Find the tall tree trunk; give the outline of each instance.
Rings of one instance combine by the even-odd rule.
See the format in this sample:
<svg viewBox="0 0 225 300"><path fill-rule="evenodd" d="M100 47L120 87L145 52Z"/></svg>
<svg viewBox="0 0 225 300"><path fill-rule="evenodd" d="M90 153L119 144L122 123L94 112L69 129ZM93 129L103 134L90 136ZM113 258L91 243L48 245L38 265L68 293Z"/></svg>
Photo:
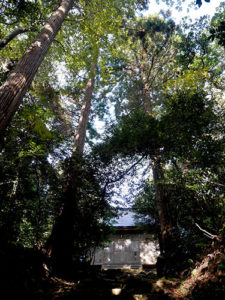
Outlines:
<svg viewBox="0 0 225 300"><path fill-rule="evenodd" d="M80 164L82 157L85 141L87 125L88 125L91 103L95 80L96 67L96 63L94 62L91 67L89 78L87 83L77 131L74 138L74 146L67 173L67 178L62 197L62 204L51 234L47 242L46 247L47 254L51 259L55 271L61 273L71 272L73 251L74 235L76 223L76 216L78 211L79 191L79 175L82 170L82 164Z"/></svg>
<svg viewBox="0 0 225 300"><path fill-rule="evenodd" d="M76 224L77 204L79 195L79 191L78 187L79 183L77 181L79 174L78 161L74 160L70 160L69 165L67 172L67 177L61 199L61 205L55 222L51 233L49 237L45 246L45 250L49 258L53 268L54 272L61 274L67 274L71 272L72 264L73 248L74 238L74 225Z"/></svg>
<svg viewBox="0 0 225 300"><path fill-rule="evenodd" d="M164 183L163 184L164 178L164 171L161 162L159 151L156 152L158 152L155 156L151 157L151 163L155 188L155 195L156 205L159 217L161 233L161 239L160 243L161 247L161 254L166 254L166 255L170 253L172 246L172 227L171 214L169 206L169 200L168 191Z"/></svg>
<svg viewBox="0 0 225 300"><path fill-rule="evenodd" d="M56 11L55 11L36 38L28 48L25 53L19 61L16 67L10 74L8 78L5 83L1 86L0 91L0 135L2 134L5 128L9 123L14 114L18 108L21 101L28 89L36 73L48 50L56 35L60 29L63 22L65 18L73 4L73 0L64 0Z"/></svg>
<svg viewBox="0 0 225 300"><path fill-rule="evenodd" d="M155 187L155 196L157 209L159 217L161 232L161 241L160 245L162 254L169 253L171 249L172 233L172 227L171 214L169 208L168 191L167 191L163 182L164 178L163 166L162 166L160 154L160 149L155 149L155 153L151 157L151 165L153 174L153 178ZM142 83L142 90L144 102L145 109L145 113L152 115L152 103L150 93L150 89L147 76L146 75L148 70L147 69L146 64L143 62L140 65L140 72ZM146 52L143 50L142 54L143 58L143 61L145 61L148 59Z"/></svg>
<svg viewBox="0 0 225 300"><path fill-rule="evenodd" d="M151 115L152 113L152 103L150 95L150 88L148 83L148 79L146 75L146 68L145 63L141 63L140 66L140 72L142 84L142 91L144 102L145 111L146 113ZM143 53L143 59L147 59L147 55L144 50Z"/></svg>
<svg viewBox="0 0 225 300"><path fill-rule="evenodd" d="M90 111L92 95L95 81L96 64L97 63L93 62L91 68L90 75L87 84L86 88L83 102L78 126L77 131L74 138L74 142L73 153L78 153L82 154L84 149L85 140Z"/></svg>

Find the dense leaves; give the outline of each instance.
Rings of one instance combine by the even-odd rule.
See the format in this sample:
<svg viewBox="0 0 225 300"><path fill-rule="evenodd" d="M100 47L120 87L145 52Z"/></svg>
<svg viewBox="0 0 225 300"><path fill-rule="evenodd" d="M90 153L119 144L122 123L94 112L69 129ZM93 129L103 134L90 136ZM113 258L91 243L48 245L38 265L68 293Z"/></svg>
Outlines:
<svg viewBox="0 0 225 300"><path fill-rule="evenodd" d="M122 101L118 115L118 124L113 126L109 131L104 143L96 146L99 156L114 173L115 158L120 161L126 157L134 162L138 155L149 158L154 167L157 162L157 180L152 166L153 174L149 174L150 182L143 186L135 200L134 207L136 212L144 217L145 224L155 227L156 232L160 232L159 228L164 226L163 221L170 218L171 230L170 240L174 246L166 253L164 271L167 275L174 271L175 263L181 264L188 257L194 257L207 243L209 238L218 238L223 230L224 220L221 213L216 223L214 212L220 209L222 201L219 199L224 185L216 180L214 189L209 183L210 177L219 178L224 171L222 166L224 162L224 127L221 122L224 117L222 96L214 88L222 89L222 85L216 83L223 80L223 68L218 68L220 53L210 42L206 33L191 26L187 26L188 31L167 31L167 27L174 23L170 20L165 23L156 18L144 19L136 22L137 27L132 23L132 32L136 32L132 37L136 44L129 53L131 62L129 62L122 81L115 91L115 95ZM165 47L167 55L164 61L161 42ZM165 217L160 219L165 208ZM147 31L155 31L148 36ZM159 207L159 196L161 203Z"/></svg>
<svg viewBox="0 0 225 300"><path fill-rule="evenodd" d="M167 253L167 262L171 259L173 269L165 271L166 276L182 263L185 268L209 242L209 238L219 241L225 232L225 218L224 203L225 199L224 170L225 157L224 146L224 49L219 45L224 46L224 5L213 18L209 29L209 21L205 17L191 24L186 21L177 26L168 12L146 17L134 17L136 10L146 6L146 1L97 1L75 1L73 8L63 24L20 107L1 141L0 156L0 245L14 244L41 249L45 245L55 224L60 227L61 238L68 238L71 245L73 262L79 263L90 259L94 249L107 241L107 235L110 231L112 212L111 205L119 204L132 206L137 215L142 217L142 224L153 230L160 240L162 253L166 254L162 246L162 211L171 226L171 243L174 247ZM4 1L0 8L0 43L1 51L0 82L4 82L33 38L57 6L59 1ZM90 101L89 123L84 133L87 137L83 157L73 149L84 98L91 74L95 82ZM56 237L56 245L60 254L67 248ZM104 133L98 133L96 120L104 122ZM66 205L69 209L63 216L64 226L58 221ZM120 190L127 192L127 198L120 202ZM124 187L119 183L126 183L126 178L129 183ZM90 71L94 62L95 72ZM196 1L200 7L202 1ZM60 261L61 267L66 262Z"/></svg>
<svg viewBox="0 0 225 300"><path fill-rule="evenodd" d="M49 153L53 151L60 139L55 130L51 127L47 128L51 124L52 114L40 104L35 104L33 97L30 95L17 115L8 131L7 137L2 141L1 150L1 223L2 240L7 239L14 242L18 241L22 244L29 246L33 245L39 247L42 241L46 239L49 231L48 227L55 209L54 197L56 196L58 188L58 177L55 170L48 160Z"/></svg>
<svg viewBox="0 0 225 300"><path fill-rule="evenodd" d="M108 145L107 157L110 158L110 149L124 155L133 155L138 153L147 156L155 152L156 149L163 147L165 155L169 157L173 155L177 156L188 155L189 151L192 153L193 148L200 139L204 133L208 133L210 129L209 127L213 121L213 116L214 116L211 105L212 103L208 101L203 92L194 94L189 94L184 92L167 98L164 104L164 112L159 119L139 111L130 114L122 117L118 126L112 128L111 136L107 140L107 144L101 147L105 148Z"/></svg>
<svg viewBox="0 0 225 300"><path fill-rule="evenodd" d="M225 47L225 18L224 7L224 3L221 3L220 7L219 7L218 11L213 18L211 22L210 31L210 38L213 40L217 40L220 45L224 47Z"/></svg>

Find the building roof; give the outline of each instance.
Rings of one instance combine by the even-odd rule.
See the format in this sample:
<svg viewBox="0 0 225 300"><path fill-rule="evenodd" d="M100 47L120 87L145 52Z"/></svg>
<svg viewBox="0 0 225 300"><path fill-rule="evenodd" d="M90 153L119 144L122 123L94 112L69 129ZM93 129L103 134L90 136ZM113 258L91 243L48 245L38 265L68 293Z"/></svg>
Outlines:
<svg viewBox="0 0 225 300"><path fill-rule="evenodd" d="M114 222L114 227L134 227L135 225L134 215L135 215L134 213L126 210L127 211L123 211L121 215L117 218L114 219L115 223Z"/></svg>

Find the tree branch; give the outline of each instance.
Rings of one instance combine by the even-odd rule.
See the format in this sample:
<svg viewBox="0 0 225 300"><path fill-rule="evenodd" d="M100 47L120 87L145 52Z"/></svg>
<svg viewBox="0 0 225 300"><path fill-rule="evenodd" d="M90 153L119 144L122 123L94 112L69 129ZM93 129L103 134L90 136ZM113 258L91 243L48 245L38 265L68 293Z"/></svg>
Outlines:
<svg viewBox="0 0 225 300"><path fill-rule="evenodd" d="M9 42L19 35L28 31L29 31L28 29L18 28L16 29L6 37L0 41L0 49L4 48Z"/></svg>
<svg viewBox="0 0 225 300"><path fill-rule="evenodd" d="M204 235L211 239L214 239L219 240L219 239L218 235L214 235L212 234L200 227L200 225L198 225L195 221L195 225L199 228L198 229L204 233Z"/></svg>
<svg viewBox="0 0 225 300"><path fill-rule="evenodd" d="M141 158L130 167L121 174L120 176L113 180L107 180L107 182L105 184L103 191L103 197L106 193L106 190L108 185L119 181L126 175L128 174L130 170L131 170L138 164L139 164L144 157L142 156Z"/></svg>
<svg viewBox="0 0 225 300"><path fill-rule="evenodd" d="M8 26L15 25L13 24L19 23L19 20L16 20L10 23L4 22L0 22L1 23Z"/></svg>
<svg viewBox="0 0 225 300"><path fill-rule="evenodd" d="M54 42L58 43L63 49L65 53L66 51L66 50L64 46L59 40L55 39L54 38Z"/></svg>

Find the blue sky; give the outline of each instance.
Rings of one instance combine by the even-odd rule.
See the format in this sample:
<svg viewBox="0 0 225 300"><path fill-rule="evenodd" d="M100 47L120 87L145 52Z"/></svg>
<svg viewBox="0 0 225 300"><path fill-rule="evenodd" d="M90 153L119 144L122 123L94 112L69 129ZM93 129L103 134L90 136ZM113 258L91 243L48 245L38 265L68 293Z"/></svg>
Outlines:
<svg viewBox="0 0 225 300"><path fill-rule="evenodd" d="M168 5L161 0L160 0L160 4L157 4L155 0L150 0L149 3L149 10L144 13L144 15L153 14L158 12L161 10L166 10L170 9L172 13L172 17L175 21L179 22L183 17L188 16L194 20L194 19L204 15L208 15L212 17L215 13L216 9L220 4L221 3L225 1L221 0L211 0L209 4L203 0L203 3L202 5L199 9L197 5L195 5L191 8L189 8L189 13L187 10L191 2L195 4L195 1L186 0L182 6L183 8L181 12L179 12L174 8L169 7Z"/></svg>

